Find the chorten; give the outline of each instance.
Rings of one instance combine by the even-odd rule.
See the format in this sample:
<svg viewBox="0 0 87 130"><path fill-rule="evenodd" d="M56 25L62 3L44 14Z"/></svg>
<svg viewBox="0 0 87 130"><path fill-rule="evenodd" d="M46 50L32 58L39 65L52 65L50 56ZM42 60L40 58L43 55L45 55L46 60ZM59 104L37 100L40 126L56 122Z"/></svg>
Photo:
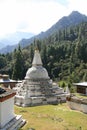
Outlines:
<svg viewBox="0 0 87 130"><path fill-rule="evenodd" d="M65 94L63 89L59 87L58 87L56 83L53 83L48 74L47 70L43 67L41 57L39 51L40 50L35 50L34 56L32 64L32 67L28 69L28 72L27 70L25 78L22 82L22 83L17 84L16 90L17 92L15 98L15 104L21 106L33 106L37 105L52 104L58 104L60 98L60 96L62 101L65 101L66 97L66 94Z"/></svg>
<svg viewBox="0 0 87 130"><path fill-rule="evenodd" d="M0 130L17 130L25 124L26 122L24 119L23 120L21 115L16 115L14 112L14 97L16 93L15 92L15 91L9 89L5 89L0 87Z"/></svg>

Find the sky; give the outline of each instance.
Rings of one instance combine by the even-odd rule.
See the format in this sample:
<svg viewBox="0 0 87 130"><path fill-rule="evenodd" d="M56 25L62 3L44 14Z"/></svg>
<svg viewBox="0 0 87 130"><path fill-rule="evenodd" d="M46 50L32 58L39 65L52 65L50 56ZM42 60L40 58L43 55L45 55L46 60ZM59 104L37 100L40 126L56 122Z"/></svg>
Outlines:
<svg viewBox="0 0 87 130"><path fill-rule="evenodd" d="M39 34L40 32L45 31L51 27L54 24L61 18L64 16L68 16L72 11L78 11L83 14L87 15L87 0L0 0L0 37L2 37L7 34L9 33L13 33L17 31L30 32L35 34Z"/></svg>

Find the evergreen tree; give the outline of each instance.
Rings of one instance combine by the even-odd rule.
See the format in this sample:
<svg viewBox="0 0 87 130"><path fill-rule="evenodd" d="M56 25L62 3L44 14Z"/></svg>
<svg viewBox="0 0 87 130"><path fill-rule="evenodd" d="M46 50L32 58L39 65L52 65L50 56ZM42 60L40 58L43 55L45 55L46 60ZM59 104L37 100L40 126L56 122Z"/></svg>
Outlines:
<svg viewBox="0 0 87 130"><path fill-rule="evenodd" d="M83 81L87 81L87 73L85 73L83 77Z"/></svg>
<svg viewBox="0 0 87 130"><path fill-rule="evenodd" d="M13 71L12 78L16 80L21 79L19 80L23 79L23 76L24 66L22 52L20 46L19 46L17 50L14 51L14 62Z"/></svg>

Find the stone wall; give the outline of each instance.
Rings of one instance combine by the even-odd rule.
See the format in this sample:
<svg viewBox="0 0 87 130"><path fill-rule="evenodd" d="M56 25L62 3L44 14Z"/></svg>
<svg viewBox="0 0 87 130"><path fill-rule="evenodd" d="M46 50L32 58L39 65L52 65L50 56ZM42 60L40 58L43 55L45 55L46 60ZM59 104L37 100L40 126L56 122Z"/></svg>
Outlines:
<svg viewBox="0 0 87 130"><path fill-rule="evenodd" d="M87 113L87 99L82 99L75 97L67 97L67 103L68 105L71 109L80 111L84 113Z"/></svg>

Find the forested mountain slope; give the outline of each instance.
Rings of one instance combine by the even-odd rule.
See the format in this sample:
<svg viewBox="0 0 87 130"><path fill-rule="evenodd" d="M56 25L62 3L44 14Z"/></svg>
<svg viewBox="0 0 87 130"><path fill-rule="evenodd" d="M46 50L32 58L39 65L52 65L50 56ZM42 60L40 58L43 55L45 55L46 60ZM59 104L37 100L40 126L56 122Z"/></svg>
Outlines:
<svg viewBox="0 0 87 130"><path fill-rule="evenodd" d="M43 39L47 38L54 33L59 31L60 30L65 29L65 28L77 25L83 22L86 22L87 20L87 16L86 16L82 14L77 11L73 11L69 16L65 16L63 17L55 24L45 32L42 32L34 37L33 37L29 39L24 39L20 41L20 45L24 46L23 47L27 45L28 45L33 42L34 39Z"/></svg>
<svg viewBox="0 0 87 130"><path fill-rule="evenodd" d="M65 29L59 30L59 31L54 33L50 36L49 37L42 40L40 40L36 39L32 44L22 49L20 46L12 53L9 53L5 55L0 55L0 73L2 74L6 73L10 75L11 78L16 79L24 79L26 72L29 67L31 67L33 55L35 49L37 46L40 51L44 67L46 68L49 74L49 75L52 79L57 81L64 80L68 82L68 84L70 84L74 82L87 81L87 22L84 22L80 24L75 26L69 27Z"/></svg>
<svg viewBox="0 0 87 130"><path fill-rule="evenodd" d="M45 39L54 34L54 33L60 31L58 30L62 30L68 27L74 26L79 24L83 22L86 22L87 20L87 16L84 15L76 11L73 11L69 16L65 16L63 17L55 24L45 32L41 32L41 33L29 39L22 39L19 43L20 44L22 48L28 46L26 45L31 45L29 44L33 43L34 39L38 39L41 40ZM11 46L10 45L8 50L8 46L0 50L0 53L2 53L6 54L7 52L11 52L15 49L13 48L17 48L18 46L18 44L17 45Z"/></svg>

